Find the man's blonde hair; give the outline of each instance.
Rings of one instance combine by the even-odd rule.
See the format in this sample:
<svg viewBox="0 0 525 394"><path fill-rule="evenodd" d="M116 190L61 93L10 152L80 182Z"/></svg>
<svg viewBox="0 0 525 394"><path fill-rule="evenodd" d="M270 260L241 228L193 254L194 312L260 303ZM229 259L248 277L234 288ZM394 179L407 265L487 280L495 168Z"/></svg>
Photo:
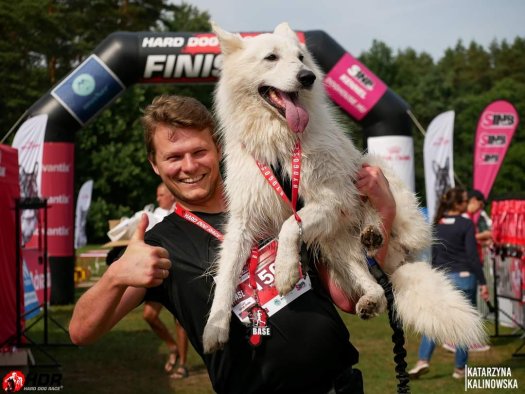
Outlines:
<svg viewBox="0 0 525 394"><path fill-rule="evenodd" d="M209 129L215 142L217 143L215 135L215 122L209 110L201 103L197 100L191 97L172 95L162 95L155 98L152 103L145 108L141 121L144 131L144 136L148 159L155 163L155 149L153 141L154 134L158 126L162 124L172 129L184 127L199 130Z"/></svg>

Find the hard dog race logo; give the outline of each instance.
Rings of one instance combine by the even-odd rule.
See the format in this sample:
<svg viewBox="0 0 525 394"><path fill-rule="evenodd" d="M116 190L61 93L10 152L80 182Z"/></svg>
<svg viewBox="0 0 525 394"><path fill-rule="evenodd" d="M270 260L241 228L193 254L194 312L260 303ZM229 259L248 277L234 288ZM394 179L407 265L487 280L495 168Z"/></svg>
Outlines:
<svg viewBox="0 0 525 394"><path fill-rule="evenodd" d="M20 371L12 371L5 375L2 382L2 388L4 392L17 392L21 390L24 386L25 382L25 375Z"/></svg>

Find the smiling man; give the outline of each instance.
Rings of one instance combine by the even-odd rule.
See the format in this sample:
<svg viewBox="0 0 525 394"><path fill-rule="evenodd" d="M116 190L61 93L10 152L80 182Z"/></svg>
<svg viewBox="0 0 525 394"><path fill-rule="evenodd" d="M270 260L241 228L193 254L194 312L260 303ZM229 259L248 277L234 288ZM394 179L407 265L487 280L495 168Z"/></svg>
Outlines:
<svg viewBox="0 0 525 394"><path fill-rule="evenodd" d="M312 287L271 317L272 336L255 348L248 341L247 328L238 318L233 318L230 327L230 339L222 351L204 355L202 337L213 294L213 279L209 274L221 242L221 231L226 219L226 208L222 178L219 170L220 150L215 139L213 118L206 108L195 99L177 96L159 96L147 107L142 119L149 161L176 199L176 210L146 233L147 217L143 217L125 253L111 265L101 279L78 300L70 325L71 340L76 344L85 345L96 341L142 301L155 301L166 307L186 330L190 341L206 365L213 388L217 393L244 394L265 392L274 393L363 393L361 373L352 366L358 362L358 353L349 340L349 333L322 284L314 264L307 264ZM364 166L356 175L358 188L384 216L386 232L390 230L396 206L385 177L377 167ZM341 291L332 287L328 291L337 299Z"/></svg>
<svg viewBox="0 0 525 394"><path fill-rule="evenodd" d="M187 209L192 210L202 205L214 212L223 211L222 198L223 188L219 170L220 152L213 135L213 119L207 111L198 116L194 116L196 109L192 107L193 101L181 100L170 107L166 105L167 97L161 97L153 102L149 107L142 120L145 131L145 140L149 160L156 174L160 177L179 203L183 204ZM179 115L175 117L172 113L175 109Z"/></svg>

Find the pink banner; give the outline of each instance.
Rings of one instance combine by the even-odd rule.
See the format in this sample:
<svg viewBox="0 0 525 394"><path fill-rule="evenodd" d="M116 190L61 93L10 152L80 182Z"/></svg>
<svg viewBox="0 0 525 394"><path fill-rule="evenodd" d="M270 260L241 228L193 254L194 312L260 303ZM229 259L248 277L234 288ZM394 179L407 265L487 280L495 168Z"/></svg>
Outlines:
<svg viewBox="0 0 525 394"><path fill-rule="evenodd" d="M16 237L15 214L15 199L20 197L18 161L18 154L17 150L5 145L0 145L0 264L0 343L2 343L16 334L17 327L16 286ZM21 298L19 301L21 310L23 310L23 301Z"/></svg>
<svg viewBox="0 0 525 394"><path fill-rule="evenodd" d="M474 179L473 188L482 192L487 199L490 192L497 174L500 168L513 136L519 122L519 118L516 110L512 104L503 100L499 100L488 105L482 113L478 122L475 141L473 177Z"/></svg>
<svg viewBox="0 0 525 394"><path fill-rule="evenodd" d="M347 53L345 53L329 73L325 77L324 84L327 92L331 99L345 110L355 119L359 121L371 110L387 90L387 86L364 65Z"/></svg>

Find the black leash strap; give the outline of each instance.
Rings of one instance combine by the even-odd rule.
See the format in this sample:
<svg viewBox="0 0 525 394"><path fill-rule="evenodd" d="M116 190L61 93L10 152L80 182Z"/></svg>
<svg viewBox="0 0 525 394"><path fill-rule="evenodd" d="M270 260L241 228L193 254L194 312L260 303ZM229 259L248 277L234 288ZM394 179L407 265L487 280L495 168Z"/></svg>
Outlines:
<svg viewBox="0 0 525 394"><path fill-rule="evenodd" d="M393 332L392 338L394 355L396 377L398 379L397 392L403 394L410 393L409 381L409 377L406 370L407 364L405 360L407 353L404 347L405 342L404 333L401 323L397 317L394 307L394 296L392 288L392 285L387 276L373 257L366 256L369 270L378 283L381 285L384 290L387 303L389 322Z"/></svg>

